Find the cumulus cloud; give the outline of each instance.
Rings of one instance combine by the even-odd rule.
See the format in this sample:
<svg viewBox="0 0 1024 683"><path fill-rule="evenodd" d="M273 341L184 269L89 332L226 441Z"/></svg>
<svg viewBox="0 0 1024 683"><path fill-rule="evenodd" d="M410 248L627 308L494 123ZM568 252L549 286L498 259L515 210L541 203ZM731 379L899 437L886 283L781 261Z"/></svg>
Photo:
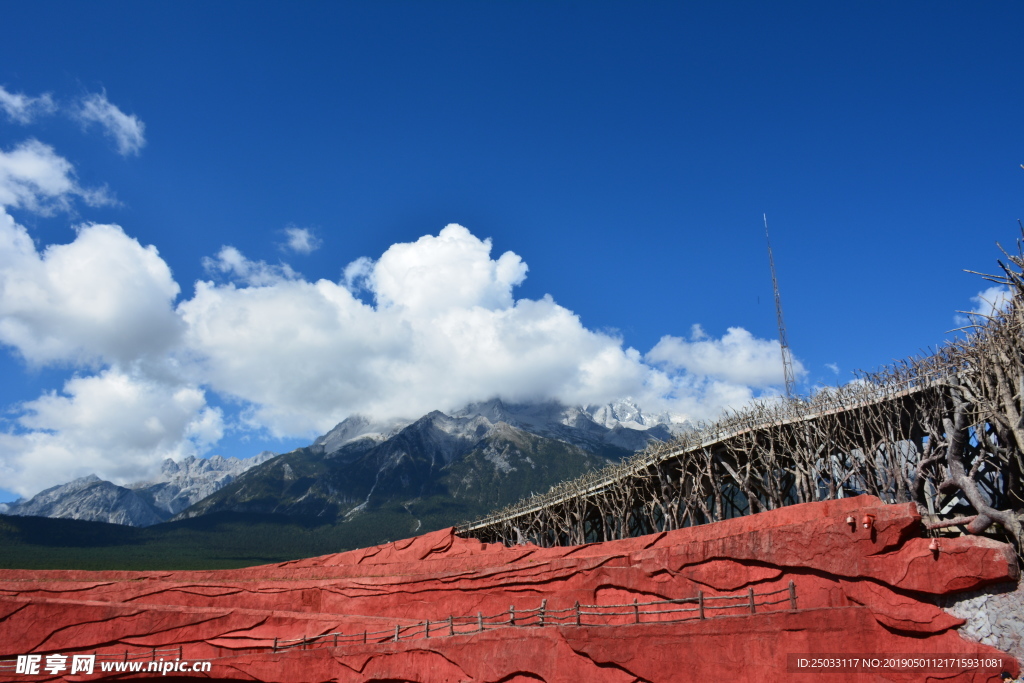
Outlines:
<svg viewBox="0 0 1024 683"><path fill-rule="evenodd" d="M0 342L15 348L20 355L35 366L56 363L125 363L172 348L182 328L172 306L180 288L154 246L143 247L116 225L84 225L71 243L49 246L40 254L25 229L0 209Z"/></svg>
<svg viewBox="0 0 1024 683"><path fill-rule="evenodd" d="M75 196L94 204L110 201L104 193L79 187L72 165L46 145L32 139L7 152L0 150L0 343L10 346L32 364L125 362L169 348L178 336L180 322L172 307L180 289L154 246L143 247L115 225L82 225L77 230L77 236L70 244L49 245L40 253L27 230L7 212L7 206L45 214L70 209Z"/></svg>
<svg viewBox="0 0 1024 683"><path fill-rule="evenodd" d="M452 224L445 227L438 236L426 235L415 242L391 245L374 267L371 276L371 284L380 305L402 307L425 314L446 309L481 307L488 309L508 308L512 303L512 287L521 283L526 277L527 267L518 255L508 250L496 260L490 260L491 243L489 239L479 240L461 225Z"/></svg>
<svg viewBox="0 0 1024 683"><path fill-rule="evenodd" d="M375 415L416 417L432 409L454 408L474 400L496 396L509 400L559 399L567 403L598 403L630 395L650 407L685 410L690 416L707 417L725 406L748 400L755 391L738 383L753 377L757 388L782 371L759 368L763 348L779 348L736 328L725 339L705 342L732 355L716 360L723 368L716 372L709 357L685 370L655 355L664 368L654 367L617 337L587 329L576 315L547 296L539 300L514 300L512 289L524 280L528 267L511 251L492 260L490 241L477 238L462 226L450 225L434 236L392 246L376 261L363 257L347 265L341 282L280 278L261 287L238 287L233 284L198 283L194 297L177 306L187 329L185 344L193 357L202 359L202 378L212 390L250 404L249 421L280 436L324 431L354 411ZM757 357L747 359L748 373L728 372L724 366L737 359L743 346ZM367 290L375 305L357 296Z"/></svg>
<svg viewBox="0 0 1024 683"><path fill-rule="evenodd" d="M180 379L171 354L180 337L182 322L172 307L180 289L154 246L144 247L117 226L89 224L78 227L74 241L38 249L25 227L17 223L6 209L13 208L45 214L71 209L75 197L95 205L110 201L105 193L79 187L72 165L47 146L31 139L10 151L0 151L0 341L33 365L57 365L101 369L98 375L72 378L65 385L63 394L49 393L12 409L16 417L12 427L0 433L0 474L4 487L25 494L93 472L115 479L132 479L153 471L164 457L198 453L222 435L223 425L219 412L207 407L203 390Z"/></svg>
<svg viewBox="0 0 1024 683"><path fill-rule="evenodd" d="M8 119L16 123L25 125L29 124L38 116L53 114L57 108L49 92L37 97L33 97L20 93L11 93L0 85L0 110L4 111Z"/></svg>
<svg viewBox="0 0 1024 683"><path fill-rule="evenodd" d="M476 238L463 227L453 225L413 243L392 245L375 263L363 257L346 268L346 282L279 280L271 286L239 288L231 284L198 283L195 296L178 307L188 330L187 345L191 353L204 359L203 375L212 389L252 404L251 421L282 435L324 430L354 411L383 416L415 416L436 408L451 408L475 399L501 395L514 401L555 396L571 402L635 394L643 389L646 371L637 353L624 351L619 339L585 329L577 317L550 299L512 301L511 288L525 277L526 267L512 252L491 260L489 241ZM354 281L365 282L378 305L363 303L350 288Z"/></svg>
<svg viewBox="0 0 1024 683"><path fill-rule="evenodd" d="M110 369L92 377L74 377L65 383L62 393L51 392L22 405L17 430L0 434L5 485L26 496L44 488L95 472L118 483L125 483L153 476L164 458L179 459L202 452L222 437L224 426L220 410L206 406L205 393L197 387L184 385L175 386Z"/></svg>
<svg viewBox="0 0 1024 683"><path fill-rule="evenodd" d="M46 215L69 210L76 196L92 206L113 203L112 199L105 189L95 189L83 188L78 184L73 167L70 162L56 154L53 148L31 138L19 144L9 151L0 150L0 207L19 208Z"/></svg>
<svg viewBox="0 0 1024 683"><path fill-rule="evenodd" d="M81 368L102 367L95 376L75 376L64 384L63 394L51 392L15 408L15 428L0 433L0 469L5 487L26 495L92 472L116 481L130 481L153 473L164 458L200 454L223 435L223 420L218 410L206 407L204 390L183 379L173 356L183 326L172 305L179 288L154 247L143 247L115 225L89 225L79 228L75 241L37 251L26 230L0 209L0 343L10 346L32 365L68 365Z"/></svg>
<svg viewBox="0 0 1024 683"><path fill-rule="evenodd" d="M311 229L293 226L289 226L283 230L286 236L286 242L281 247L300 254L307 255L318 249L322 244L322 240L317 237Z"/></svg>
<svg viewBox="0 0 1024 683"><path fill-rule="evenodd" d="M571 402L605 400L642 391L645 371L636 354L623 351L620 340L584 329L577 317L548 298L537 301L524 300L497 311L480 307L447 309L374 308L358 300L342 285L323 280L315 283L292 281L261 288L238 288L199 282L195 297L178 306L189 330L187 343L192 352L205 359L203 375L214 390L246 401L253 405L252 421L279 435L323 431L354 411L381 416L417 416L435 408L451 408L478 398L500 395L513 401L555 397Z"/></svg>
<svg viewBox="0 0 1024 683"><path fill-rule="evenodd" d="M674 371L684 371L693 376L713 378L737 385L762 388L784 386L784 379L780 344L774 340L757 339L750 332L738 327L729 328L721 339L710 339L699 325L694 325L689 340L672 336L664 336L646 356L647 361ZM793 360L794 374L799 377L807 373L799 361Z"/></svg>
<svg viewBox="0 0 1024 683"><path fill-rule="evenodd" d="M92 94L82 98L74 115L86 126L98 124L106 135L114 141L121 156L137 155L146 142L144 137L145 125L137 116L126 114L108 100L105 92Z"/></svg>

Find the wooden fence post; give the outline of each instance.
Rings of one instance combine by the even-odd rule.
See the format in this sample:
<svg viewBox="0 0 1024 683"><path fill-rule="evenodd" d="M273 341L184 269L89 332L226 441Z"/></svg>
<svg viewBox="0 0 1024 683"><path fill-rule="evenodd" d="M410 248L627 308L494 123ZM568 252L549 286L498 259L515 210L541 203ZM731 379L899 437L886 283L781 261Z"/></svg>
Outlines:
<svg viewBox="0 0 1024 683"><path fill-rule="evenodd" d="M575 620L576 626L581 626L581 621L580 604L578 600L575 603Z"/></svg>
<svg viewBox="0 0 1024 683"><path fill-rule="evenodd" d="M544 625L547 599L543 599L541 604L539 612L539 626L543 627Z"/></svg>
<svg viewBox="0 0 1024 683"><path fill-rule="evenodd" d="M367 642L367 631L368 630L364 629L363 638L363 644L365 645Z"/></svg>
<svg viewBox="0 0 1024 683"><path fill-rule="evenodd" d="M704 595L702 590L698 590L698 599L699 619L705 619L704 602Z"/></svg>
<svg viewBox="0 0 1024 683"><path fill-rule="evenodd" d="M397 623L395 627L394 642L398 642L400 637L399 630L400 627Z"/></svg>
<svg viewBox="0 0 1024 683"><path fill-rule="evenodd" d="M634 609L635 623L639 624L640 622L638 604L638 599L634 597L634 601L633 605Z"/></svg>
<svg viewBox="0 0 1024 683"><path fill-rule="evenodd" d="M453 617L451 614L449 617L449 634L450 636L454 636L454 628Z"/></svg>
<svg viewBox="0 0 1024 683"><path fill-rule="evenodd" d="M514 605L510 605L509 611L510 615L510 625L512 626L516 626L515 617Z"/></svg>
<svg viewBox="0 0 1024 683"><path fill-rule="evenodd" d="M483 613L478 611L478 631L481 632L484 630L483 618L482 614Z"/></svg>
<svg viewBox="0 0 1024 683"><path fill-rule="evenodd" d="M797 608L795 586L794 582L791 580L789 583L789 596L790 606L791 610L796 610Z"/></svg>
<svg viewBox="0 0 1024 683"><path fill-rule="evenodd" d="M430 622L428 618L426 621L425 619L425 639L429 639L430 635L429 634Z"/></svg>
<svg viewBox="0 0 1024 683"><path fill-rule="evenodd" d="M273 653L274 651L276 654L278 643L278 639L276 636L274 639L273 649Z"/></svg>
<svg viewBox="0 0 1024 683"><path fill-rule="evenodd" d="M338 635L339 635L336 631L334 634L334 646L336 649L338 641Z"/></svg>
<svg viewBox="0 0 1024 683"><path fill-rule="evenodd" d="M749 604L751 614L756 614L755 601L754 590L752 586L748 588Z"/></svg>

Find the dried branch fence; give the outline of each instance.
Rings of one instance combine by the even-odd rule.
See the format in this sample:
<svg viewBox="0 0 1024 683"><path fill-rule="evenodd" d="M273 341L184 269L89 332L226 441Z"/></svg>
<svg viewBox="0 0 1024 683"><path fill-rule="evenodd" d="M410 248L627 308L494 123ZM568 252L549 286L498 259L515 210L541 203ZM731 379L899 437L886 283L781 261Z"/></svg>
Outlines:
<svg viewBox="0 0 1024 683"><path fill-rule="evenodd" d="M890 503L915 501L928 516L929 529L949 527L942 518L958 518L970 533L993 532L1022 547L1024 447L1024 276L1024 250L1018 240L1017 252L998 262L1003 273L984 277L1009 289L1010 303L986 316L974 314L964 336L928 355L899 362L840 387L826 388L805 399L761 401L696 428L667 443L654 443L627 460L562 484L456 529L461 535L512 545L528 541L543 546L570 545L619 539L718 521L795 504L870 494Z"/></svg>

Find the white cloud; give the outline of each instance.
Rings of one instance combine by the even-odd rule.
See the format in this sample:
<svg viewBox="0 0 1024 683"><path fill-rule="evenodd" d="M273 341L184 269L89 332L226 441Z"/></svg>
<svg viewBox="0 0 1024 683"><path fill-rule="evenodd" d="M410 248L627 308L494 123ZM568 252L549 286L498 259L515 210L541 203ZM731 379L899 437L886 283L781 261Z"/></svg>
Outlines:
<svg viewBox="0 0 1024 683"><path fill-rule="evenodd" d="M998 312L1005 310L1012 299L1012 294L1006 286L996 285L979 293L970 300L975 303L972 310L959 312L965 315L958 314L954 316L955 322L961 326L966 326L983 323L985 318L991 317Z"/></svg>
<svg viewBox="0 0 1024 683"><path fill-rule="evenodd" d="M99 205L113 203L112 199L104 189L89 189L79 186L72 165L65 159L56 154L53 148L33 139L18 144L10 152L0 149L0 207L19 208L46 215L59 211L68 211L75 196L82 199L89 205Z"/></svg>
<svg viewBox="0 0 1024 683"><path fill-rule="evenodd" d="M30 495L41 489L93 473L121 484L152 476L166 457L177 459L199 453L222 436L224 427L220 410L206 406L204 391L192 386L167 384L109 369L97 376L72 378L65 383L63 393L51 392L20 406L19 430L0 434L1 469L5 471L5 485L23 495Z"/></svg>
<svg viewBox="0 0 1024 683"><path fill-rule="evenodd" d="M154 246L143 247L116 225L87 225L79 228L76 238L70 244L50 245L40 254L25 229L0 208L0 342L13 347L32 364L66 363L129 362L170 349L179 337L181 324L172 307L180 289Z"/></svg>
<svg viewBox="0 0 1024 683"><path fill-rule="evenodd" d="M105 92L91 94L81 98L76 104L65 109L66 114L79 121L86 127L97 123L106 135L114 141L120 154L125 156L137 155L146 142L145 137L145 125L137 116L127 114L108 100ZM47 93L37 97L28 96L22 93L11 93L0 85L0 108L12 122L26 125L32 123L37 117L56 113L58 107L51 94Z"/></svg>
<svg viewBox="0 0 1024 683"><path fill-rule="evenodd" d="M56 111L56 106L50 94L46 93L38 97L33 97L20 93L11 93L0 85L0 107L11 121L25 125L29 124L38 116L51 114Z"/></svg>
<svg viewBox="0 0 1024 683"><path fill-rule="evenodd" d="M373 269L371 283L379 305L404 307L422 314L447 309L479 307L490 309L506 308L513 303L511 289L525 280L527 268L519 256L509 250L496 260L490 260L491 241L478 239L462 226L451 223L436 236L422 236L417 242L392 245L382 256Z"/></svg>
<svg viewBox="0 0 1024 683"><path fill-rule="evenodd" d="M307 255L318 249L322 244L322 240L317 237L311 229L293 226L289 226L284 230L287 240L283 247L297 253Z"/></svg>
<svg viewBox="0 0 1024 683"><path fill-rule="evenodd" d="M115 141L119 153L124 156L137 155L146 142L144 137L145 125L137 116L126 114L108 100L105 92L88 95L82 99L76 113L77 118L86 125L94 123L100 125L106 135Z"/></svg>
<svg viewBox="0 0 1024 683"><path fill-rule="evenodd" d="M646 373L636 353L623 351L619 340L584 329L577 317L548 298L537 301L524 300L498 311L479 307L446 309L374 308L361 302L341 285L323 280L315 283L294 280L256 289L198 283L196 297L178 306L188 327L188 348L204 360L203 376L213 389L253 404L252 421L278 435L323 431L355 411L381 416L418 416L432 409L455 407L475 399L497 395L513 400L555 397L571 402L595 402L642 392Z"/></svg>
<svg viewBox="0 0 1024 683"><path fill-rule="evenodd" d="M381 416L418 416L430 410L458 407L473 400L497 396L510 400L558 399L568 403L598 403L630 395L648 407L685 410L690 416L705 417L754 395L751 387L711 377L707 367L699 375L652 367L617 337L587 329L575 315L549 298L514 301L511 289L525 278L527 267L512 251L491 260L489 240L480 240L462 226L450 225L437 235L390 247L376 262L364 257L347 265L342 283L281 278L257 288L198 282L195 296L177 307L187 327L186 345L191 355L202 360L202 379L213 391L250 403L249 421L280 436L322 432L355 411ZM706 343L729 346L737 337L756 350L778 347L737 329L723 340ZM362 287L371 292L378 305L367 304L355 296Z"/></svg>
<svg viewBox="0 0 1024 683"><path fill-rule="evenodd" d="M144 248L114 225L87 225L79 227L76 239L68 245L50 245L40 254L26 229L15 221L6 208L18 208L45 214L70 209L76 195L92 205L111 201L103 191L82 189L77 183L72 165L48 146L31 139L6 152L0 150L0 342L13 347L26 359L35 365L59 362L110 362L136 358L142 353L159 351L173 344L180 324L171 306L179 291L169 269L152 246Z"/></svg>
<svg viewBox="0 0 1024 683"><path fill-rule="evenodd" d="M270 265L263 261L252 261L248 259L236 248L232 246L223 246L215 258L204 257L202 261L204 268L210 273L221 273L249 286L267 286L283 281L296 279L299 275L288 264Z"/></svg>
<svg viewBox="0 0 1024 683"><path fill-rule="evenodd" d="M642 389L644 370L635 353L628 357L619 340L584 329L577 317L549 299L512 301L511 285L522 281L526 268L514 253L490 260L490 242L479 240L460 226L447 226L438 237L425 237L414 243L394 245L375 263L363 257L345 268L347 282L364 281L380 303L375 307L362 303L346 285L327 281L280 280L262 288L198 283L195 297L178 306L189 330L187 344L192 353L204 359L204 376L213 389L252 403L252 420L280 435L323 430L352 412L416 416L434 408L447 408L496 393L511 398L562 397L573 400L600 395L610 398Z"/></svg>
<svg viewBox="0 0 1024 683"><path fill-rule="evenodd" d="M17 408L16 429L0 432L0 473L4 487L26 495L92 472L120 482L151 474L163 459L202 453L208 445L222 438L223 422L219 412L206 407L204 391L181 380L174 354L184 326L172 306L180 290L154 246L144 247L115 225L83 225L72 242L38 250L25 228L0 207L0 343L11 347L32 365L106 366L97 375L72 377L64 386L64 394L48 393Z"/></svg>
<svg viewBox="0 0 1024 683"><path fill-rule="evenodd" d="M367 257L359 257L344 267L342 281L344 285L350 292L355 293L363 291L369 291L370 285L369 279L373 272L374 268L374 264L373 260Z"/></svg>
<svg viewBox="0 0 1024 683"><path fill-rule="evenodd" d="M838 375L840 371L838 364L834 363L826 363L825 366L826 367L835 374Z"/></svg>
<svg viewBox="0 0 1024 683"><path fill-rule="evenodd" d="M690 340L665 335L645 357L647 361L675 371L681 370L695 376L712 378L743 386L762 388L784 386L781 348L777 341L756 338L743 328L731 327L721 339L709 339L700 326L694 326ZM806 373L799 361L793 360L794 372L798 377Z"/></svg>

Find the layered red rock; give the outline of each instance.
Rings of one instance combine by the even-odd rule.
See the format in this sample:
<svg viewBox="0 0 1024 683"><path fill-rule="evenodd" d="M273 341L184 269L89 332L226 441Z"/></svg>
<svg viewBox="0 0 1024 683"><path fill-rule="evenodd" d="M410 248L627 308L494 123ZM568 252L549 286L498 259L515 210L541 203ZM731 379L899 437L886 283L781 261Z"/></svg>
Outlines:
<svg viewBox="0 0 1024 683"><path fill-rule="evenodd" d="M873 497L861 497L796 506L713 524L618 541L560 548L508 547L458 537L449 529L378 547L241 570L185 572L0 571L0 661L31 653L135 653L179 647L183 660L213 660L210 677L224 680L482 682L538 681L815 680L822 675L791 672L790 654L891 654L1001 656L997 650L961 639L956 630L963 622L935 606L932 598L1017 579L1017 561L1010 547L981 537L944 538L937 553L929 548L915 505L885 505ZM539 626L536 618L475 633L475 618L481 613L493 623L543 604L549 617L562 616L560 624ZM847 673L828 674L828 680L928 680L921 673ZM994 673L965 668L931 675L933 680L995 680ZM337 633L302 648L281 649L283 641ZM752 610L741 600L713 602L717 598L748 595L751 590L765 603ZM652 614L674 605L638 606L673 599L690 612ZM420 634L394 642L393 629L418 625ZM697 595L710 604L736 607L696 614ZM0 680L46 680L48 675L27 677L0 670ZM576 604L593 613L575 625ZM465 617L452 636L448 617ZM429 639L421 632L428 619L435 627ZM1017 672L1013 659L1001 657L1012 674Z"/></svg>

